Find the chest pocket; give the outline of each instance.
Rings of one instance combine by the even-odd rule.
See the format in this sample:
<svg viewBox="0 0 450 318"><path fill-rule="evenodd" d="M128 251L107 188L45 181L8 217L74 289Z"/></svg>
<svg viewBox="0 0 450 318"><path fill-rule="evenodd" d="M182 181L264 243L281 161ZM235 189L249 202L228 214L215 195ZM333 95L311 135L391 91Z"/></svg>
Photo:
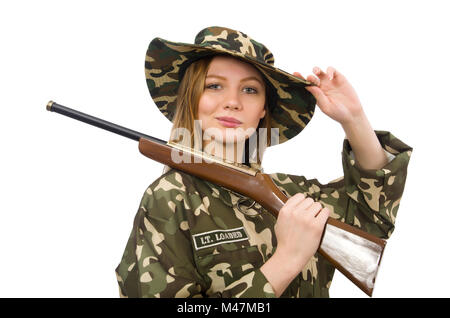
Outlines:
<svg viewBox="0 0 450 318"><path fill-rule="evenodd" d="M210 287L207 291L207 294L220 293L228 286L239 279L263 265L263 259L257 247L258 246L246 246L234 250L217 252L217 250L212 254L205 255L197 258L197 264L199 273L208 281L210 281Z"/></svg>

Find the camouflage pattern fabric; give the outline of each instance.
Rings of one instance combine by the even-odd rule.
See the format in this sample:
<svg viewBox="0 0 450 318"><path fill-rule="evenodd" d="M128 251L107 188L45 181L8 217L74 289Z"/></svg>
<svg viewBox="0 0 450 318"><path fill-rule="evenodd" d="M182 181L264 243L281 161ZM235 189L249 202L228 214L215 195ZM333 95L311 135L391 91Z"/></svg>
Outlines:
<svg viewBox="0 0 450 318"><path fill-rule="evenodd" d="M177 93L179 83L186 69L193 61L216 54L227 54L243 60L253 65L263 74L271 96L269 108L272 118L272 128L279 128L279 143L283 143L301 132L313 116L316 102L315 97L303 87L313 84L274 67L274 55L262 44L252 39L242 32L222 27L208 27L199 32L195 39L195 44L173 42L158 38L153 39L149 45L146 56L145 65L145 71L148 89L157 107L172 122L175 113Z"/></svg>
<svg viewBox="0 0 450 318"><path fill-rule="evenodd" d="M249 209L237 209L236 203L242 196L222 187L176 170L171 169L150 185L144 193L123 257L116 271L121 297L274 297L273 289L259 268L273 255L277 245L274 229L276 219L257 203ZM391 236L406 180L408 163L413 150L387 131L375 131L385 151L393 155L393 159L380 170L360 170L352 158L350 144L345 139L342 154L344 176L323 186L315 179L309 180L304 177L279 173L270 174L277 187L290 197L299 192L303 193L329 208L331 217L362 229L381 238L387 239ZM334 272L333 266L317 252L284 292L282 297L327 297Z"/></svg>

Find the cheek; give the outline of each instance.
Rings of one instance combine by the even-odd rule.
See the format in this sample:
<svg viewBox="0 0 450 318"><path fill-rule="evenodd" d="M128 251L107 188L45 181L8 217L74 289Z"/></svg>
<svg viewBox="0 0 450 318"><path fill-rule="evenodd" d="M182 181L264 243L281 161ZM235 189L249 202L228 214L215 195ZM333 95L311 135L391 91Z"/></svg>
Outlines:
<svg viewBox="0 0 450 318"><path fill-rule="evenodd" d="M252 126L257 127L257 124L258 126L260 120L265 116L264 102L266 101L262 100L257 102L252 105L254 107L249 107L250 112L249 112L247 117Z"/></svg>
<svg viewBox="0 0 450 318"><path fill-rule="evenodd" d="M203 94L199 101L198 107L198 111L197 120L199 120L203 132L206 128L207 129L213 125L213 116L215 112L216 108L212 98L205 94Z"/></svg>
<svg viewBox="0 0 450 318"><path fill-rule="evenodd" d="M202 116L204 116L202 117L210 115L214 112L215 108L215 105L212 99L208 96L209 95L203 94L199 101L198 110L199 117Z"/></svg>

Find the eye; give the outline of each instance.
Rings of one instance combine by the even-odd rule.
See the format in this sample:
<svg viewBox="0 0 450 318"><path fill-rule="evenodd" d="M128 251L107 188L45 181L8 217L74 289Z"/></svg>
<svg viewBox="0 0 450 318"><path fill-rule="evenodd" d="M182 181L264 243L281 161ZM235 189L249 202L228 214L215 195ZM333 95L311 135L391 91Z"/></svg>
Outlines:
<svg viewBox="0 0 450 318"><path fill-rule="evenodd" d="M211 84L206 85L207 90L208 89L212 89L215 90L220 88L220 84L213 83Z"/></svg>
<svg viewBox="0 0 450 318"><path fill-rule="evenodd" d="M244 90L246 93L255 94L258 92L255 88L251 87L245 87Z"/></svg>

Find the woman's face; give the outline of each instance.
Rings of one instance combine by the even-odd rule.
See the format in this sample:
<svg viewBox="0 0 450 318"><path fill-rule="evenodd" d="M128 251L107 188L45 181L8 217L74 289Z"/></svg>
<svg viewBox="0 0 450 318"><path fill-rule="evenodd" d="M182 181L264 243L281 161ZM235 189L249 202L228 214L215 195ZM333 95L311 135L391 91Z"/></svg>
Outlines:
<svg viewBox="0 0 450 318"><path fill-rule="evenodd" d="M198 118L201 122L203 133L213 139L224 142L235 142L242 141L249 137L256 129L261 118L265 117L265 86L261 75L253 66L232 57L222 56L217 56L212 59L206 76L204 90L200 98L198 108Z"/></svg>

